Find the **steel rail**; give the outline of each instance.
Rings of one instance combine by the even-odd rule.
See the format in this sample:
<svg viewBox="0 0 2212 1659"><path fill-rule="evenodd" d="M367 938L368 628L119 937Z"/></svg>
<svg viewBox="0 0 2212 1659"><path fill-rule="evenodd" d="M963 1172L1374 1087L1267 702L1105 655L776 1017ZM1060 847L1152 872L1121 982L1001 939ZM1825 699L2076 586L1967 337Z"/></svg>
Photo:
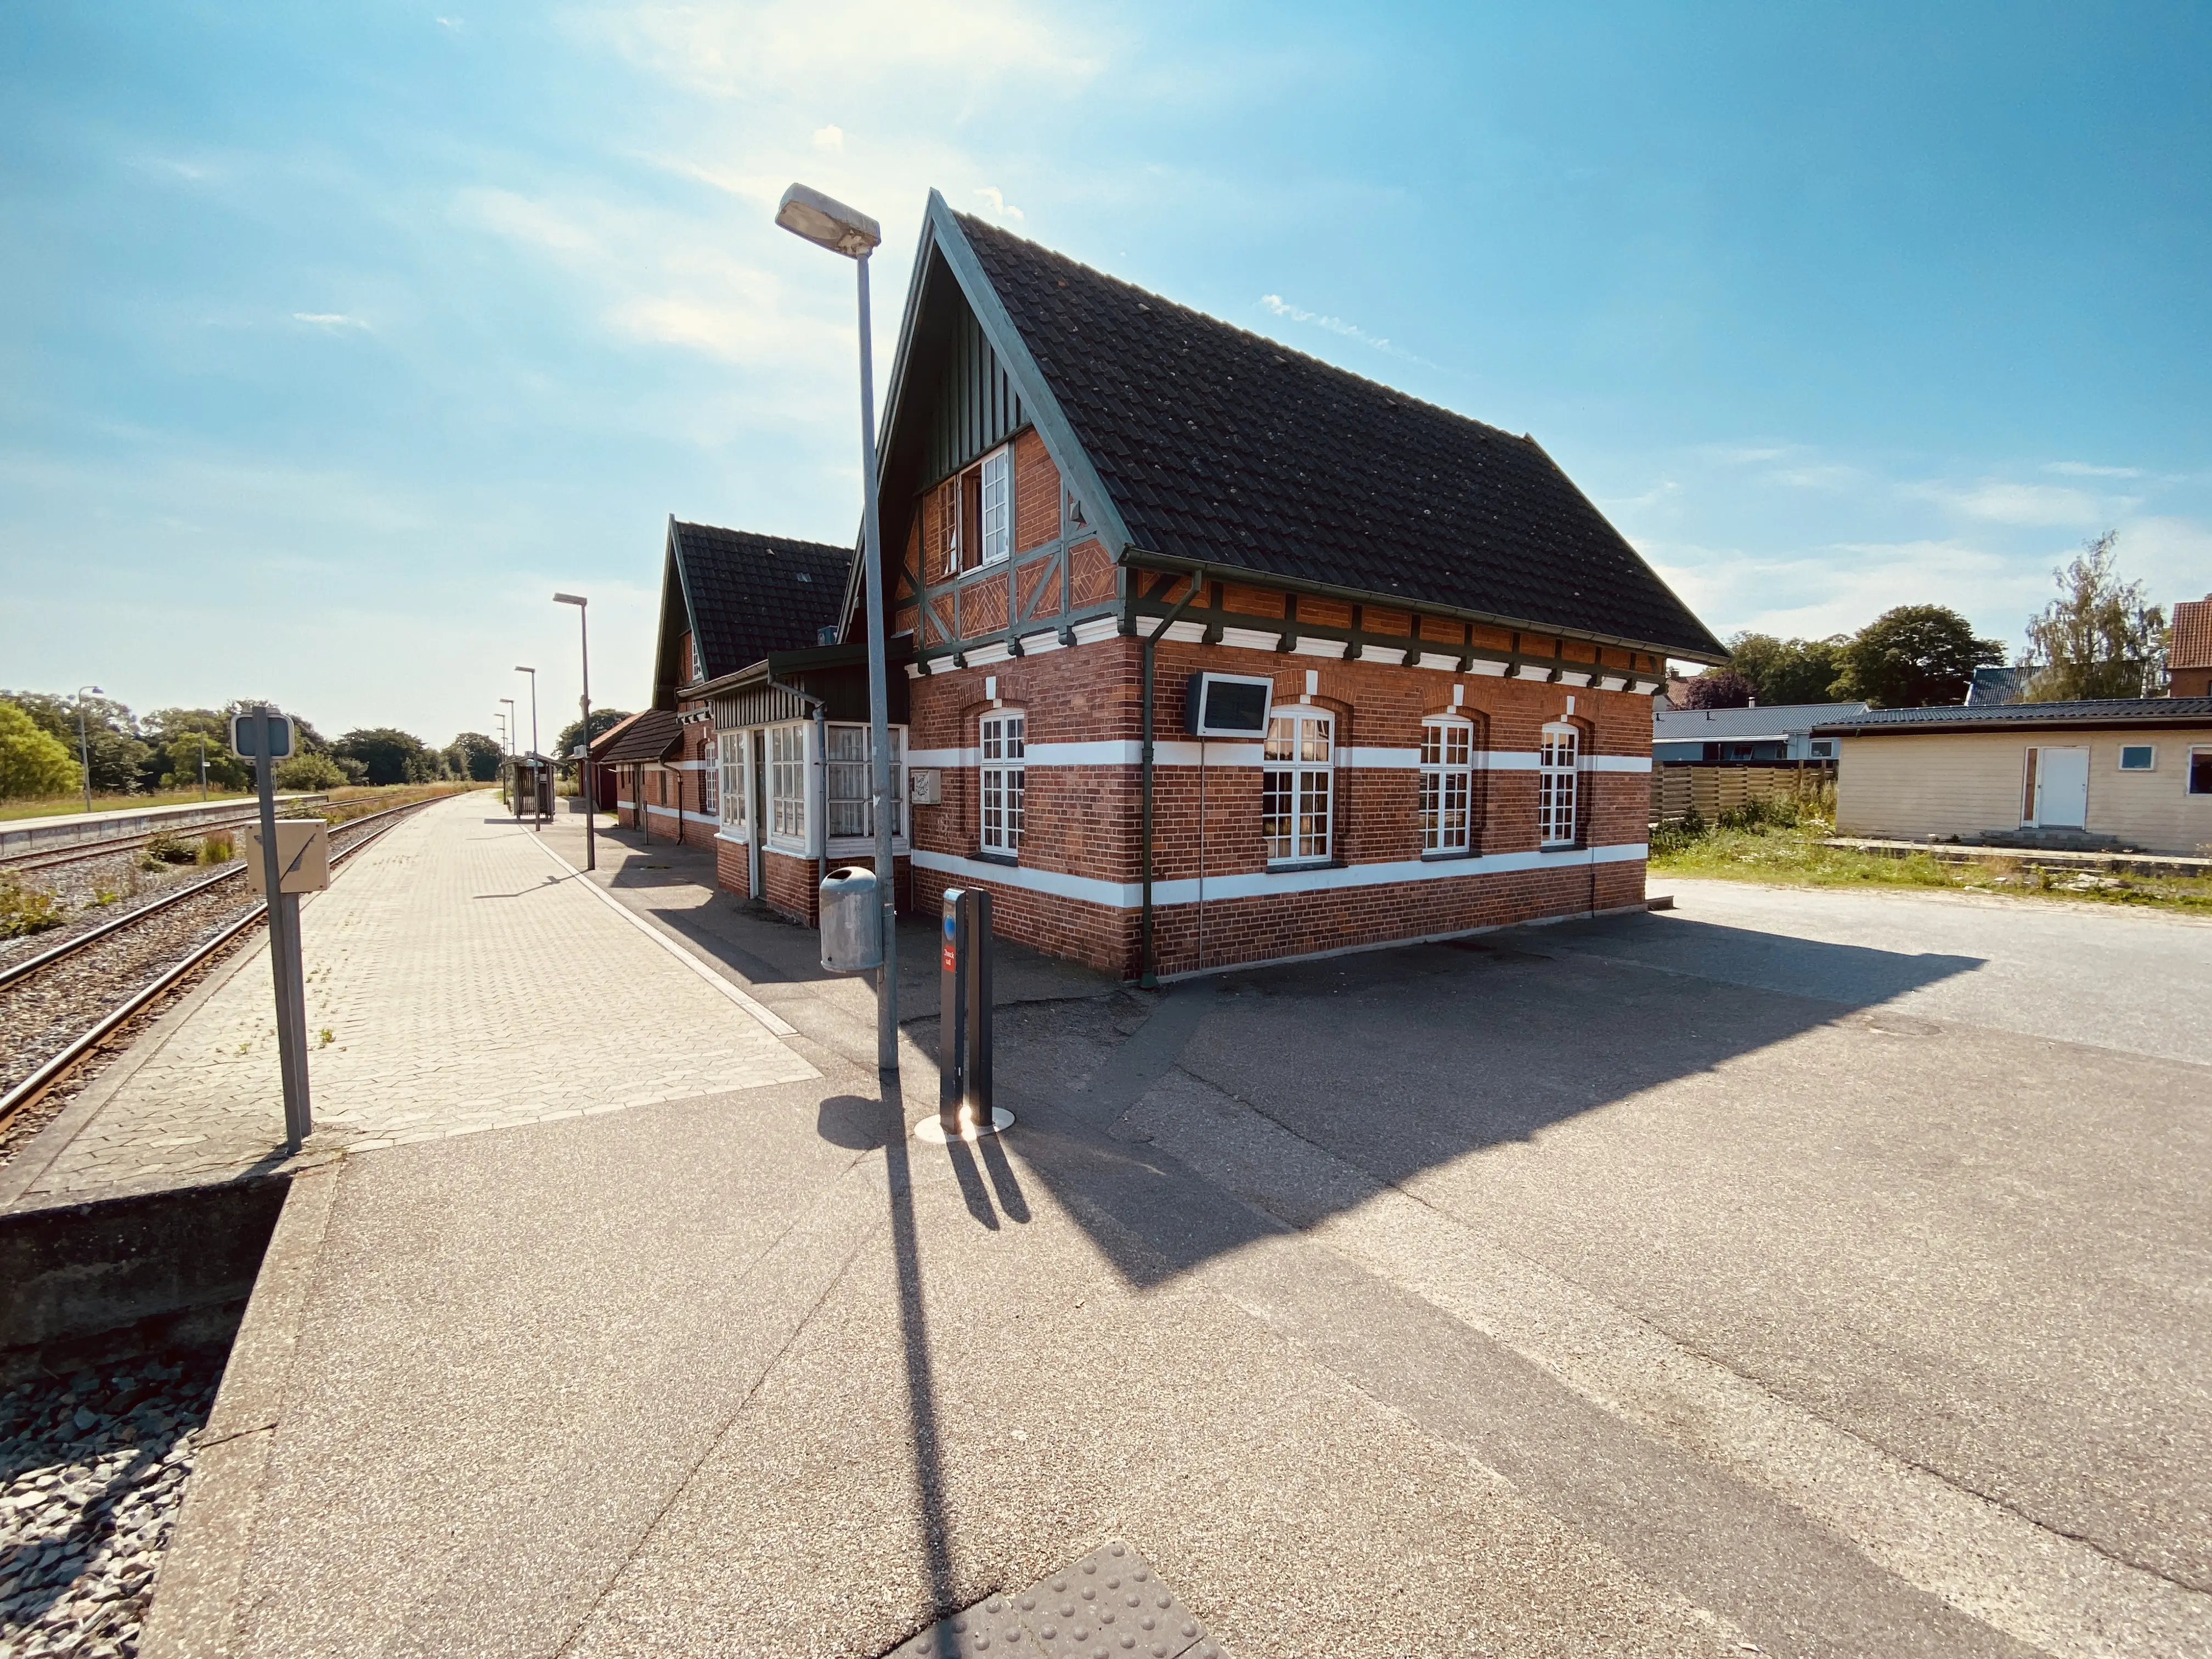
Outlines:
<svg viewBox="0 0 2212 1659"><path fill-rule="evenodd" d="M265 897L206 940L201 941L155 979L128 994L93 1024L0 1097L0 1128L43 1093L123 1024L252 926L265 918L268 905ZM389 824L331 855L332 866L339 866L398 826ZM434 803L424 801L396 807L353 821L357 825ZM201 883L191 890L200 890L213 883Z"/></svg>

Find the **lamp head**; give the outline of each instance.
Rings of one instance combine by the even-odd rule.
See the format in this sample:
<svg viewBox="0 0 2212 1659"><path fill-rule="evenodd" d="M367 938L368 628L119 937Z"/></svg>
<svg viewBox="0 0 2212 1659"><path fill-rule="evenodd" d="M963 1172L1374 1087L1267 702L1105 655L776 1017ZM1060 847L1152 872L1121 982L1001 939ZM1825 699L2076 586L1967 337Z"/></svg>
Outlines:
<svg viewBox="0 0 2212 1659"><path fill-rule="evenodd" d="M534 667L520 665L517 665L514 671L535 674Z"/></svg>
<svg viewBox="0 0 2212 1659"><path fill-rule="evenodd" d="M587 599L583 597L566 593L557 592L552 596L556 602L582 607L587 605Z"/></svg>
<svg viewBox="0 0 2212 1659"><path fill-rule="evenodd" d="M775 215L778 225L817 245L855 259L866 258L882 240L881 227L876 220L801 184L794 183L783 193Z"/></svg>

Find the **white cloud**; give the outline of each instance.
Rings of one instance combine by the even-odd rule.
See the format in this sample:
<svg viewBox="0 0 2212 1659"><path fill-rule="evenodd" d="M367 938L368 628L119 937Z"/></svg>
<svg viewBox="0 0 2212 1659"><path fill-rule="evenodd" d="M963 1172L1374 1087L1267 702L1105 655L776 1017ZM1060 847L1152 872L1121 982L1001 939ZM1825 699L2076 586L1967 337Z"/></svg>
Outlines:
<svg viewBox="0 0 2212 1659"><path fill-rule="evenodd" d="M450 31L458 33L465 27L464 20L457 17L438 16L434 20L438 25Z"/></svg>
<svg viewBox="0 0 2212 1659"><path fill-rule="evenodd" d="M811 137L811 143L817 149L830 152L842 152L844 148L845 135L841 128L834 125L828 125L816 131Z"/></svg>
<svg viewBox="0 0 2212 1659"><path fill-rule="evenodd" d="M973 193L988 204L995 215L1000 217L1021 220L1026 217L1022 210L1006 203L1000 190L994 186L983 186L976 189Z"/></svg>
<svg viewBox="0 0 2212 1659"><path fill-rule="evenodd" d="M2027 526L2086 526L2107 516L2105 507L2090 493L2070 488L1985 480L1965 489L1936 483L1921 486L1921 493L1966 516L1996 523Z"/></svg>
<svg viewBox="0 0 2212 1659"><path fill-rule="evenodd" d="M806 6L767 3L711 8L647 4L599 17L598 24L633 61L693 90L724 99L828 86L853 95L895 80L957 89L966 99L1006 81L1048 76L1066 83L1087 79L1101 67L1097 57L1084 49L1065 18L1050 17L1018 0L817 0Z"/></svg>
<svg viewBox="0 0 2212 1659"><path fill-rule="evenodd" d="M1339 318L1320 314L1292 305L1276 295L1262 295L1260 303L1273 314L1294 322L1316 326L1364 344L1396 358L1434 368L1438 365L1397 346L1386 337L1376 336L1356 325Z"/></svg>
<svg viewBox="0 0 2212 1659"><path fill-rule="evenodd" d="M362 319L342 313L296 312L292 314L294 320L333 331L373 331L369 324Z"/></svg>
<svg viewBox="0 0 2212 1659"><path fill-rule="evenodd" d="M2066 476L2089 477L2134 478L2143 476L2142 469L2122 466L2100 465L2071 461L2046 463L2043 471Z"/></svg>

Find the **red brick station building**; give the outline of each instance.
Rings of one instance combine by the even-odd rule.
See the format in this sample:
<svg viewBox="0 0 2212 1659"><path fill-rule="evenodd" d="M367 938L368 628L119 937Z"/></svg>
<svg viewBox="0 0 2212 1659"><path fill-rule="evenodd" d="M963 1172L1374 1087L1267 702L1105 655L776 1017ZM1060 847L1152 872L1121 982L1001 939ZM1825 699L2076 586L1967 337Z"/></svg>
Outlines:
<svg viewBox="0 0 2212 1659"><path fill-rule="evenodd" d="M898 902L933 915L948 885L988 888L997 933L1129 978L1161 977L1642 906L1654 692L1668 657L1717 662L1724 650L1538 445L1370 382L1109 277L951 210L933 192L887 392L879 503L889 581ZM715 852L720 885L809 922L827 869L872 861L863 588L852 550L671 521L653 708L600 741L624 824Z"/></svg>

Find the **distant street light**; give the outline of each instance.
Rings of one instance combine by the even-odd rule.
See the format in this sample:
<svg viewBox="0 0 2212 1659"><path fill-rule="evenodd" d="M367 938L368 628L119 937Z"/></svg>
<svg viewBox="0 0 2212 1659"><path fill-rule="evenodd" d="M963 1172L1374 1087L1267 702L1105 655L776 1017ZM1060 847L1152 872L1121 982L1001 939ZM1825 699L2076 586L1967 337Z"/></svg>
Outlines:
<svg viewBox="0 0 2212 1659"><path fill-rule="evenodd" d="M531 675L531 702L532 728L532 743L530 753L533 763L532 782L533 830L543 830L542 799L537 772L540 758L535 676L537 671L532 666L517 665L515 671Z"/></svg>
<svg viewBox="0 0 2212 1659"><path fill-rule="evenodd" d="M873 407L868 257L881 241L881 228L875 219L796 182L783 193L776 215L776 223L806 240L854 260L857 275L863 480L863 556L865 567L872 757L872 800L875 846L875 867L880 890L883 957L878 981L878 1068L893 1074L898 1068L895 879L889 738L884 610L879 542L878 465Z"/></svg>
<svg viewBox="0 0 2212 1659"><path fill-rule="evenodd" d="M578 609L582 659L582 694L580 701L583 757L579 768L580 792L583 794L586 836L586 870L596 869L594 813L595 801L591 744L588 659L587 599L557 592L553 597L556 602L574 605Z"/></svg>
<svg viewBox="0 0 2212 1659"><path fill-rule="evenodd" d="M76 698L78 720L80 727L80 752L83 779L85 809L88 815L92 811L92 794L88 750L88 742L84 696L87 692L103 695L102 688L96 685L79 687Z"/></svg>

